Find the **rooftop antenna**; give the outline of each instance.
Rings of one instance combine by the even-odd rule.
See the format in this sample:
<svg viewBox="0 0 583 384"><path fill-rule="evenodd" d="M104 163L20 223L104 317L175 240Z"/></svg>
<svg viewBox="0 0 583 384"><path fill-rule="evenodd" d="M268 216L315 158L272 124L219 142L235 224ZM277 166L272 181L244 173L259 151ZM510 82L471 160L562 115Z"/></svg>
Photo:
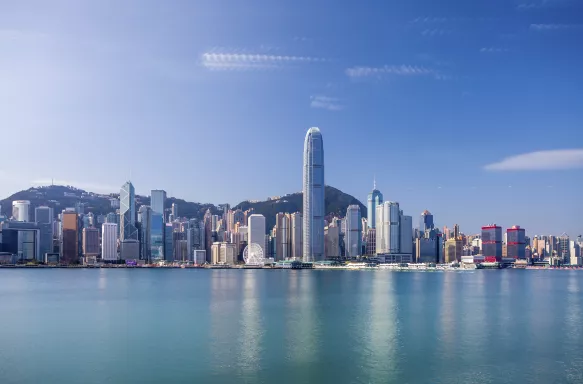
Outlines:
<svg viewBox="0 0 583 384"><path fill-rule="evenodd" d="M374 174L373 177L373 189L376 189L376 174Z"/></svg>

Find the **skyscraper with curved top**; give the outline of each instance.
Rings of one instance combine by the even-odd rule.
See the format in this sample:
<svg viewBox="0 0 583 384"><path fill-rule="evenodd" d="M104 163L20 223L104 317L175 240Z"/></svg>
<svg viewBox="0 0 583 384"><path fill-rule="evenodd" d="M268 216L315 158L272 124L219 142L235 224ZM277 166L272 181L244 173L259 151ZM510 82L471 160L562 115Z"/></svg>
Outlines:
<svg viewBox="0 0 583 384"><path fill-rule="evenodd" d="M376 228L376 207L383 204L383 196L381 192L376 188L376 178L373 182L373 190L368 195L367 201L368 203L367 212L368 218L367 222L369 228Z"/></svg>
<svg viewBox="0 0 583 384"><path fill-rule="evenodd" d="M308 130L306 135L304 144L303 171L303 261L308 262L318 261L325 259L324 248L324 227L325 205L324 162L324 152L322 136L318 128L313 127Z"/></svg>

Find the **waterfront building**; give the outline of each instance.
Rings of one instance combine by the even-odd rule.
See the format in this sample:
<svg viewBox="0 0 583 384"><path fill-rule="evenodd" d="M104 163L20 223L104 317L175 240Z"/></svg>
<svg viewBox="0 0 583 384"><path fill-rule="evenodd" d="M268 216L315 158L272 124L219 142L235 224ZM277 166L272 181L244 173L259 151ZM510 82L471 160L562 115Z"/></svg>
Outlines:
<svg viewBox="0 0 583 384"><path fill-rule="evenodd" d="M359 205L350 205L347 207L346 218L346 229L344 238L345 242L346 257L354 258L362 255L362 226L361 213Z"/></svg>
<svg viewBox="0 0 583 384"><path fill-rule="evenodd" d="M302 259L303 245L302 243L303 239L302 227L303 221L302 214L298 212L291 214L291 257L294 259Z"/></svg>
<svg viewBox="0 0 583 384"><path fill-rule="evenodd" d="M94 228L83 228L82 233L82 243L83 255L85 258L96 257L99 255L99 233L98 229Z"/></svg>
<svg viewBox="0 0 583 384"><path fill-rule="evenodd" d="M266 221L264 216L259 214L253 214L248 217L248 244L250 245L254 243L258 244L262 249L265 258L268 254L268 249L266 246Z"/></svg>
<svg viewBox="0 0 583 384"><path fill-rule="evenodd" d="M139 245L139 241L135 239L128 239L120 241L120 260L138 260L140 252Z"/></svg>
<svg viewBox="0 0 583 384"><path fill-rule="evenodd" d="M325 205L324 156L323 139L319 128L310 128L305 136L303 158L303 261L308 262L319 261L324 259L324 227Z"/></svg>
<svg viewBox="0 0 583 384"><path fill-rule="evenodd" d="M526 259L526 243L525 230L519 226L514 226L507 229L506 234L506 257L517 259Z"/></svg>
<svg viewBox="0 0 583 384"><path fill-rule="evenodd" d="M16 255L16 260L20 262L26 262L43 261L43 255L41 252L41 229L39 229L39 224L28 222L4 221L1 226L0 233L0 249L13 255ZM49 224L41 224L46 226Z"/></svg>
<svg viewBox="0 0 583 384"><path fill-rule="evenodd" d="M276 254L275 261L284 260L288 260L291 256L291 242L290 219L290 215L285 213L277 213L276 216L275 232L276 244Z"/></svg>
<svg viewBox="0 0 583 384"><path fill-rule="evenodd" d="M580 247L578 242L573 241L569 241L569 264L575 266L579 266L583 265L582 261L581 252L581 247Z"/></svg>
<svg viewBox="0 0 583 384"><path fill-rule="evenodd" d="M135 192L133 184L129 181L121 187L120 194L120 241L129 240L138 240L138 236L137 229L135 225L135 220L136 216L135 211Z"/></svg>
<svg viewBox="0 0 583 384"><path fill-rule="evenodd" d="M191 260L195 263L193 264L202 265L206 263L206 250L194 250L193 253L193 260Z"/></svg>
<svg viewBox="0 0 583 384"><path fill-rule="evenodd" d="M376 253L376 228L369 228L366 235L366 249L365 254L369 256L377 254Z"/></svg>
<svg viewBox="0 0 583 384"><path fill-rule="evenodd" d="M341 230L340 226L330 225L325 228L325 258L337 258L341 256L340 238L341 240L340 231Z"/></svg>
<svg viewBox="0 0 583 384"><path fill-rule="evenodd" d="M186 230L186 236L189 258L195 250L205 250L205 234L204 223L198 219L195 218L188 221L188 226Z"/></svg>
<svg viewBox="0 0 583 384"><path fill-rule="evenodd" d="M234 265L237 260L238 251L235 244L224 242L220 243L219 256L219 263L222 264Z"/></svg>
<svg viewBox="0 0 583 384"><path fill-rule="evenodd" d="M30 222L30 201L26 200L16 200L12 202L12 214L13 220L23 222Z"/></svg>
<svg viewBox="0 0 583 384"><path fill-rule="evenodd" d="M37 223L43 223L52 224L52 223L54 219L54 214L53 209L52 207L44 206L40 206L35 208L35 220L33 220Z"/></svg>
<svg viewBox="0 0 583 384"><path fill-rule="evenodd" d="M415 239L415 257L417 263L438 263L441 246L440 238L436 236L437 237L432 238L428 237L424 237Z"/></svg>
<svg viewBox="0 0 583 384"><path fill-rule="evenodd" d="M151 245L152 237L152 216L153 212L150 206L142 205L138 211L138 221L140 225L139 237L140 239L140 260L151 261L152 243Z"/></svg>
<svg viewBox="0 0 583 384"><path fill-rule="evenodd" d="M484 258L485 262L500 262L502 259L502 228L492 223L492 225L482 227L482 233L481 237L482 243L482 251Z"/></svg>
<svg viewBox="0 0 583 384"><path fill-rule="evenodd" d="M146 252L150 262L158 262L164 259L164 244L165 246L164 231L165 227L163 214L152 210L150 216L150 221L149 236L150 234L149 244L148 244L150 248L149 252Z"/></svg>
<svg viewBox="0 0 583 384"><path fill-rule="evenodd" d="M387 201L377 207L376 216L376 250L377 254L392 253L400 253L400 233L399 229L400 213L399 204L396 202Z"/></svg>
<svg viewBox="0 0 583 384"><path fill-rule="evenodd" d="M463 254L463 248L462 241L454 238L449 238L445 243L445 250L444 255L445 259L445 263L461 262L462 252Z"/></svg>
<svg viewBox="0 0 583 384"><path fill-rule="evenodd" d="M570 261L570 241L569 237L565 234L564 234L558 238L558 244L557 251L559 259L564 263L569 263Z"/></svg>
<svg viewBox="0 0 583 384"><path fill-rule="evenodd" d="M172 223L166 223L164 230L164 260L169 261L169 262L174 261L174 249L173 247L174 243L174 239L173 234L174 232Z"/></svg>
<svg viewBox="0 0 583 384"><path fill-rule="evenodd" d="M383 204L383 196L381 192L376 188L376 178L373 182L373 190L368 194L367 201L367 207L368 221L367 219L368 228L376 228L376 207Z"/></svg>
<svg viewBox="0 0 583 384"><path fill-rule="evenodd" d="M103 261L114 261L118 260L117 247L117 223L103 223L102 226L102 234L101 255Z"/></svg>
<svg viewBox="0 0 583 384"><path fill-rule="evenodd" d="M61 215L62 235L60 250L60 261L64 264L79 264L79 222L77 213L73 211L64 210Z"/></svg>

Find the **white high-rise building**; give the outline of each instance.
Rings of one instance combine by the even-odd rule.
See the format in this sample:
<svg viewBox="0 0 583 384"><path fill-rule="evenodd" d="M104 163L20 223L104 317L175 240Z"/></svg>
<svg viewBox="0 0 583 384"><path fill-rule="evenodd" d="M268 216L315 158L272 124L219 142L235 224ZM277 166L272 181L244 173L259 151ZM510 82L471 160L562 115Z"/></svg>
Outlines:
<svg viewBox="0 0 583 384"><path fill-rule="evenodd" d="M28 222L30 221L29 211L30 209L30 201L26 200L16 200L12 202L12 216L15 221Z"/></svg>
<svg viewBox="0 0 583 384"><path fill-rule="evenodd" d="M318 128L310 128L305 137L303 157L303 261L310 262L324 260L325 256L324 251L324 227L325 205L324 159L323 138Z"/></svg>
<svg viewBox="0 0 583 384"><path fill-rule="evenodd" d="M403 254L413 254L413 229L412 216L405 216L401 213L399 225L400 235L400 248L399 252Z"/></svg>
<svg viewBox="0 0 583 384"><path fill-rule="evenodd" d="M262 249L264 257L267 257L267 250L265 246L266 228L266 221L264 216L259 214L253 214L248 217L248 244L250 245L254 243L258 244Z"/></svg>
<svg viewBox="0 0 583 384"><path fill-rule="evenodd" d="M101 250L102 260L107 261L114 261L118 260L117 247L117 224L113 223L102 223L102 245Z"/></svg>
<svg viewBox="0 0 583 384"><path fill-rule="evenodd" d="M395 254L412 255L413 251L413 238L412 217L403 215L399 208L398 202L386 202L377 207L376 216L376 254Z"/></svg>

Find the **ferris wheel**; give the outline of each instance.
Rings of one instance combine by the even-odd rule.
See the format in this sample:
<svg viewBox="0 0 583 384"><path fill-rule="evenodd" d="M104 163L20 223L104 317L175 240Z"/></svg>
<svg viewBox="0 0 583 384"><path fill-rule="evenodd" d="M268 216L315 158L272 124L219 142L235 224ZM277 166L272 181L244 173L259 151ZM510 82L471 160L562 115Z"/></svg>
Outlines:
<svg viewBox="0 0 583 384"><path fill-rule="evenodd" d="M260 266L264 266L265 260L263 250L259 244L255 243L251 243L244 249L243 256L246 265Z"/></svg>

